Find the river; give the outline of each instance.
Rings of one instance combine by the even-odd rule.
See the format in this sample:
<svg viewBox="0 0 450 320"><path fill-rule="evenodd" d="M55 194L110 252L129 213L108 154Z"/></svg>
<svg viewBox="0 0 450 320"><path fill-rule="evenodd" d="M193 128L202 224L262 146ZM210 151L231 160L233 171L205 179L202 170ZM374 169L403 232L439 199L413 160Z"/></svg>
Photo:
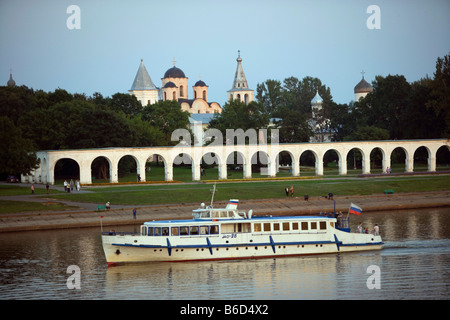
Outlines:
<svg viewBox="0 0 450 320"><path fill-rule="evenodd" d="M16 299L20 300L37 299L53 300L104 299L125 300L129 299L170 300L187 299L191 300L232 299L244 300L341 299L450 299L450 208L435 209L364 213L360 216L352 216L352 231L360 221L368 228L378 223L385 245L381 251L334 254L285 258L210 262L156 263L107 267L101 245L100 228L93 228L7 233L0 234L0 299ZM79 273L68 270L69 265L78 268ZM116 227L117 230L131 229L135 227Z"/></svg>

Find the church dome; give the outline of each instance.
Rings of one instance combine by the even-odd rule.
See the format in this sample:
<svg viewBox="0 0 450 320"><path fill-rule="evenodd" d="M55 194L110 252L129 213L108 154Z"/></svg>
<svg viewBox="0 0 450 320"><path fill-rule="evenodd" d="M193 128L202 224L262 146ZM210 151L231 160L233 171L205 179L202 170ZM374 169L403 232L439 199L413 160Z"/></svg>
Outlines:
<svg viewBox="0 0 450 320"><path fill-rule="evenodd" d="M10 78L7 83L7 86L10 87L15 87L15 83L16 84L12 77L12 75L10 72Z"/></svg>
<svg viewBox="0 0 450 320"><path fill-rule="evenodd" d="M186 78L186 77L183 71L175 66L167 70L165 74L164 73L164 78Z"/></svg>
<svg viewBox="0 0 450 320"><path fill-rule="evenodd" d="M206 87L207 85L201 80L200 80L196 82L194 86L195 87Z"/></svg>
<svg viewBox="0 0 450 320"><path fill-rule="evenodd" d="M316 92L316 95L314 97L311 101L311 103L312 105L321 104L323 103L323 99L322 98L319 94L317 90Z"/></svg>
<svg viewBox="0 0 450 320"><path fill-rule="evenodd" d="M355 86L354 91L355 95L357 93L369 93L373 91L373 87L364 79L364 76L361 81Z"/></svg>
<svg viewBox="0 0 450 320"><path fill-rule="evenodd" d="M171 81L167 82L164 86L164 88L174 88L178 87L172 82Z"/></svg>

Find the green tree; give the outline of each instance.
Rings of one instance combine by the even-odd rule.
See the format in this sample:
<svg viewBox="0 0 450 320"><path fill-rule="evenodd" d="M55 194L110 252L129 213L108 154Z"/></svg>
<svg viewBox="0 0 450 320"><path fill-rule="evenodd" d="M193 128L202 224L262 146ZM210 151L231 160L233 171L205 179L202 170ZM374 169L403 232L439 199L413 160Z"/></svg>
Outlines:
<svg viewBox="0 0 450 320"><path fill-rule="evenodd" d="M115 93L112 97L109 102L111 109L118 112L122 112L127 115L132 116L136 116L142 112L142 108L141 104L134 95L119 93Z"/></svg>
<svg viewBox="0 0 450 320"><path fill-rule="evenodd" d="M361 126L351 134L344 139L346 141L365 141L384 140L388 140L389 138L389 132L385 129L380 128L373 126Z"/></svg>
<svg viewBox="0 0 450 320"><path fill-rule="evenodd" d="M214 128L220 130L224 138L226 137L226 129L241 129L245 132L249 129L253 129L257 130L267 128L269 123L269 116L261 103L253 101L247 104L238 100L228 101L224 106L222 113L217 113L210 123L208 128Z"/></svg>
<svg viewBox="0 0 450 320"><path fill-rule="evenodd" d="M189 112L181 110L179 103L175 101L168 100L166 101L161 101L144 107L142 111L142 119L160 131L163 135L159 136L157 141L159 145L165 145L167 146L176 144L176 142L171 141L171 137L174 130L179 129L187 129L189 124Z"/></svg>
<svg viewBox="0 0 450 320"><path fill-rule="evenodd" d="M442 130L441 136L449 138L450 136L450 54L448 54L442 58L438 58L436 64L436 70L434 74L434 80L430 83L431 89L431 98L426 104L427 108L433 110L437 117L444 120L445 124L445 129Z"/></svg>
<svg viewBox="0 0 450 320"><path fill-rule="evenodd" d="M38 160L34 151L31 140L23 138L21 132L8 117L2 116L0 118L0 139L1 143L0 152L0 173L7 174L29 174L34 169L38 168Z"/></svg>
<svg viewBox="0 0 450 320"><path fill-rule="evenodd" d="M403 133L402 126L404 124L403 119L408 106L411 89L411 87L403 75L388 75L387 77L377 76L373 84L373 92L368 94L365 98L355 102L355 106L356 110L355 115L358 121L359 125L368 126L373 126L388 130L391 139L404 139L405 137Z"/></svg>
<svg viewBox="0 0 450 320"><path fill-rule="evenodd" d="M257 84L257 90L256 99L261 102L264 108L269 115L273 115L282 102L283 96L283 89L280 81L268 79L264 82L260 84Z"/></svg>

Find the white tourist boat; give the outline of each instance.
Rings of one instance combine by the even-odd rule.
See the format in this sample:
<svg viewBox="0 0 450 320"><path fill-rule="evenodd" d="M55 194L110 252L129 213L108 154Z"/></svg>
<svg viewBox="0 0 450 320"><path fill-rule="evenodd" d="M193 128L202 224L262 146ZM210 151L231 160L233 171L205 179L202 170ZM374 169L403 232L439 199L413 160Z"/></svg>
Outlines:
<svg viewBox="0 0 450 320"><path fill-rule="evenodd" d="M253 216L252 210L245 212L237 210L238 200L230 200L226 208L215 208L202 204L200 208L193 211L193 219L157 221L145 222L140 228L140 233L102 232L103 247L108 265L114 264L144 262L217 260L234 259L246 259L332 253L381 249L383 243L380 235L349 232L348 217L336 217L335 212L328 215L306 216Z"/></svg>

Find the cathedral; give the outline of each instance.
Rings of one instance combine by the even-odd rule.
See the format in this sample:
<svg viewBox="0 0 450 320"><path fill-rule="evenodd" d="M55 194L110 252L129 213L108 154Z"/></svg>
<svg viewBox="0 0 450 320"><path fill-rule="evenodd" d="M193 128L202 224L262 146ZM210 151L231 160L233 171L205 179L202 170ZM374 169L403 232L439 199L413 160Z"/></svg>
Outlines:
<svg viewBox="0 0 450 320"><path fill-rule="evenodd" d="M210 102L208 98L208 85L202 80L197 81L192 88L192 98L189 97L188 80L184 72L173 63L173 67L168 69L161 80L161 87L159 88L154 84L146 68L142 59L129 93L135 96L140 101L143 106L161 101L172 100L178 102L182 110L187 111L195 118L200 118L195 114L207 114L211 115L222 112L222 107L216 102ZM240 100L247 104L254 100L254 91L249 88L242 65L242 59L238 51L237 66L232 88L228 92L228 100ZM211 116L206 116L205 118L211 118Z"/></svg>

